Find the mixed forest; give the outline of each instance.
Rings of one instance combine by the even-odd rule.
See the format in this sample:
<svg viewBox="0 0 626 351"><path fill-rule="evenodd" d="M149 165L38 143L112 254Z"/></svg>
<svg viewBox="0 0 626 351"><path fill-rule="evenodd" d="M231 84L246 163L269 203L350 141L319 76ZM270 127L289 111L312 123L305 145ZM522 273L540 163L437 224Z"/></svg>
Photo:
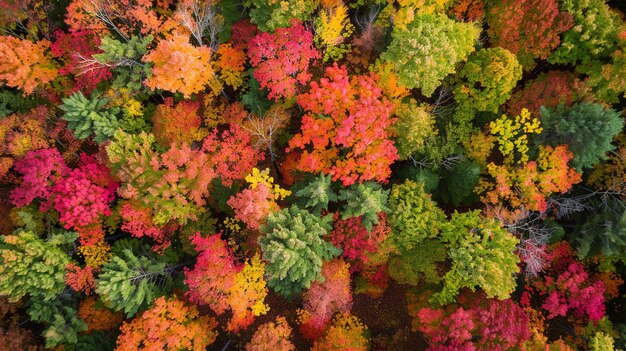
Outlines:
<svg viewBox="0 0 626 351"><path fill-rule="evenodd" d="M402 351L607 351L626 350L626 135L623 131L626 106L626 2L611 0L0 0L0 351L114 351L289 350Z"/></svg>

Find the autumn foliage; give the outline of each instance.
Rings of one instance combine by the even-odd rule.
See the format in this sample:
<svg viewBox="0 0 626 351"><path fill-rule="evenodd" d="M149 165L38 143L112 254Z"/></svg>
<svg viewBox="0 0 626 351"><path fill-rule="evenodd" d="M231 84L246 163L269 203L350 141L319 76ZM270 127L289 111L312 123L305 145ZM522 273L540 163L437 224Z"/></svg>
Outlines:
<svg viewBox="0 0 626 351"><path fill-rule="evenodd" d="M202 350L214 342L218 333L214 330L218 324L212 317L200 316L195 306L191 306L176 298L167 299L162 297L155 301L153 306L141 315L130 321L124 323L120 329L121 334L117 341L116 351L133 350L168 349Z"/></svg>
<svg viewBox="0 0 626 351"><path fill-rule="evenodd" d="M626 82L626 4L621 0L0 0L0 350L101 350L394 351L609 351L626 349L624 280L626 276L626 136L624 129Z"/></svg>
<svg viewBox="0 0 626 351"><path fill-rule="evenodd" d="M296 135L289 143L291 149L304 149L299 162L299 169L303 171L330 174L334 180L339 180L346 186L355 183L369 180L386 181L390 174L390 165L399 157L391 139L392 133L390 127L394 120L391 116L393 105L381 95L381 89L377 87L375 74L348 77L346 68L335 65L326 69L325 76L318 82L312 82L310 92L298 96L298 103L308 112L302 119L301 133Z"/></svg>

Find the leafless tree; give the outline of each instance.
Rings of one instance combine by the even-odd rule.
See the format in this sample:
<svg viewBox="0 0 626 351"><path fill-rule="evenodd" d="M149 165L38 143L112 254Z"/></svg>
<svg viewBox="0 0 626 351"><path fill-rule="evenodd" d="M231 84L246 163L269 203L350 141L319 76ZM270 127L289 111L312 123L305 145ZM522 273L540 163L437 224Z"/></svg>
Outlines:
<svg viewBox="0 0 626 351"><path fill-rule="evenodd" d="M217 50L219 43L217 36L222 30L223 22L220 16L219 17L213 7L209 5L209 1L194 0L191 2L181 2L178 7L176 17L182 25L189 29L192 35L200 45L204 45L203 38L207 35L209 47L214 51Z"/></svg>

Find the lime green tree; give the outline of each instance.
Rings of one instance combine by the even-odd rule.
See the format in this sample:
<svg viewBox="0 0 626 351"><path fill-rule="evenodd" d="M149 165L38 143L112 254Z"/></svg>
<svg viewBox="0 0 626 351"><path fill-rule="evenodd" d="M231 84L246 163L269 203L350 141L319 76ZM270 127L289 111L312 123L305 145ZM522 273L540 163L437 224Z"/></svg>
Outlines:
<svg viewBox="0 0 626 351"><path fill-rule="evenodd" d="M391 63L398 75L400 83L410 88L420 88L424 95L431 96L435 90L446 76L455 72L456 63L465 61L470 53L474 51L474 44L480 33L480 29L472 23L458 23L441 14L418 14L411 23L407 24L406 29L395 27L392 34L392 41L388 48L381 56L385 60Z"/></svg>

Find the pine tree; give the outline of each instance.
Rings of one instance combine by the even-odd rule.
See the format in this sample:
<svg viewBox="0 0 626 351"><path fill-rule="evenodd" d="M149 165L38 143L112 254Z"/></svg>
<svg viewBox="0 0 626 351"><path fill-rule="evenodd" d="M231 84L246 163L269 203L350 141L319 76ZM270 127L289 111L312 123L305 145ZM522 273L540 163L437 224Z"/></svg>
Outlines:
<svg viewBox="0 0 626 351"><path fill-rule="evenodd" d="M42 301L34 299L28 308L27 312L31 320L45 324L46 328L43 334L46 341L46 347L49 348L62 344L76 344L79 332L83 332L87 330L87 326L84 321L79 318L77 314L76 303L68 296L62 296L56 299L49 301Z"/></svg>
<svg viewBox="0 0 626 351"><path fill-rule="evenodd" d="M67 127L74 131L74 136L78 139L85 139L92 135L95 136L94 141L101 143L111 138L119 127L119 123L117 118L118 108L105 108L108 102L107 98L101 98L96 94L87 99L80 91L67 98L63 99L63 103L59 108L65 112L61 118L69 122Z"/></svg>
<svg viewBox="0 0 626 351"><path fill-rule="evenodd" d="M387 213L391 211L387 206L387 201L389 194L389 190L384 190L379 183L369 182L355 184L346 189L341 189L339 193L338 200L345 202L341 214L342 218L345 219L352 217L362 217L362 222L366 229L371 232L373 226L378 223L378 213L383 212Z"/></svg>
<svg viewBox="0 0 626 351"><path fill-rule="evenodd" d="M288 298L292 298L310 287L312 281L322 279L321 268L323 262L339 255L342 251L322 239L331 229L332 216L319 217L297 207L293 205L292 207L268 215L267 224L260 229L266 235L259 238L259 242L264 258L267 262L266 271L269 278L268 285L278 293Z"/></svg>
<svg viewBox="0 0 626 351"><path fill-rule="evenodd" d="M102 266L102 272L96 279L96 292L102 299L108 307L116 311L123 310L129 318L151 304L155 298L161 294L172 282L169 268L166 261L162 257L146 254L144 249L143 253L137 254L130 249L123 249L119 254L111 256L110 260Z"/></svg>
<svg viewBox="0 0 626 351"><path fill-rule="evenodd" d="M568 145L568 149L574 154L572 165L579 171L592 167L601 160L606 159L606 153L614 149L612 142L615 136L622 130L624 122L620 113L612 109L607 109L598 104L582 102L567 108L562 104L553 109L541 108L541 120L544 132L534 139L537 145L550 145L555 146L564 144Z"/></svg>
<svg viewBox="0 0 626 351"><path fill-rule="evenodd" d="M320 174L320 175L314 178L310 181L301 189L295 192L295 196L298 198L298 202L301 203L303 208L308 208L312 213L319 214L324 210L328 208L328 204L337 200L338 198L335 192L332 188L331 176L329 175Z"/></svg>

